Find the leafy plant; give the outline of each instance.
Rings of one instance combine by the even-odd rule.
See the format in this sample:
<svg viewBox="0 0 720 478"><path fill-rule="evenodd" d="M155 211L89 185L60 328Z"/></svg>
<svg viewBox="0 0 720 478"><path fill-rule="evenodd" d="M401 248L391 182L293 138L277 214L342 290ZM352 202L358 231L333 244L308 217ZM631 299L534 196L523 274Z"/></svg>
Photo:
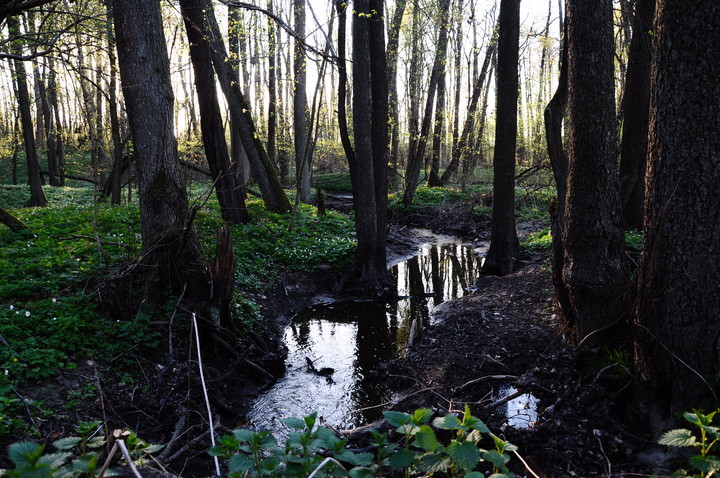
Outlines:
<svg viewBox="0 0 720 478"><path fill-rule="evenodd" d="M302 419L290 418L282 422L292 430L284 446L280 447L276 439L267 431L254 432L246 429L235 430L232 435L221 437L217 446L210 449L209 454L227 459L231 477L327 476L347 475L353 478L382 476L388 468L408 476L429 476L435 473L473 478L484 478L481 469L490 471L493 478L514 477L507 467L510 457L507 453L517 448L493 434L481 420L473 416L467 406L461 419L452 414L432 419L432 410L420 408L411 414L391 411L384 412L385 419L402 438L397 443L390 440L388 434L373 430L371 444L375 451L373 454L366 452L356 453L346 448L347 440L339 438L331 431L316 424L316 413ZM451 437L443 443L438 437L438 433ZM484 442L492 446L488 449L481 447ZM353 467L346 471L345 465Z"/></svg>
<svg viewBox="0 0 720 478"><path fill-rule="evenodd" d="M529 234L523 242L523 246L532 251L538 252L549 251L552 245L552 235L549 227Z"/></svg>
<svg viewBox="0 0 720 478"><path fill-rule="evenodd" d="M712 424L713 419L720 409L707 414L695 410L691 412L687 412L683 414L684 419L699 429L700 440L688 429L674 429L663 434L658 440L659 444L678 447L694 447L698 453L689 459L689 464L699 472L691 475L684 469L675 471L671 476L675 478L696 477L710 477L720 470L720 457L711 454L720 439L720 427Z"/></svg>

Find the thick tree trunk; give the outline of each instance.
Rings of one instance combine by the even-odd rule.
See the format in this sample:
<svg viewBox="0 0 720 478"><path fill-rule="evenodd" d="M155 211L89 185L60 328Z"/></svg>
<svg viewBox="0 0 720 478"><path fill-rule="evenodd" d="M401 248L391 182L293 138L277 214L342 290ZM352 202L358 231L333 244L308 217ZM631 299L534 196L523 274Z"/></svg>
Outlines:
<svg viewBox="0 0 720 478"><path fill-rule="evenodd" d="M630 229L641 229L643 222L643 216L648 128L650 85L650 74L652 54L652 26L656 0L637 0L635 7L635 15L632 21L632 33L622 110L623 122L619 169L622 212L624 227Z"/></svg>
<svg viewBox="0 0 720 478"><path fill-rule="evenodd" d="M626 279L623 268L624 239L620 219L619 185L617 176L614 84L612 0L589 2L582 0L569 0L567 13L568 35L568 71L569 145L567 193L564 216L563 239L565 250L563 276L576 322L575 334L577 339L581 339L591 332L615 322L627 311L625 305Z"/></svg>
<svg viewBox="0 0 720 478"><path fill-rule="evenodd" d="M199 104L201 127L204 149L215 187L223 219L235 223L247 223L248 215L245 205L244 190L237 177L232 170L217 94L215 76L213 71L209 44L202 34L204 16L202 0L181 0L180 4L185 23L195 78L195 86Z"/></svg>
<svg viewBox="0 0 720 478"><path fill-rule="evenodd" d="M515 218L515 158L517 134L518 70L519 47L520 0L501 0L499 19L498 51L496 136L493 163L494 168L493 181L493 200L491 234L491 244L482 267L482 272L487 274L504 275L512 272L519 247Z"/></svg>
<svg viewBox="0 0 720 478"><path fill-rule="evenodd" d="M683 2L658 0L655 34L655 54L652 69L646 203L643 250L640 268L636 309L643 376L648 376L653 389L652 397L660 401L666 416L691 408L716 407L720 393L718 384L720 329L720 226L717 188L720 183L720 136L717 132L717 121L720 116L720 47L716 35L707 34L720 24L720 3L713 0L695 0Z"/></svg>
<svg viewBox="0 0 720 478"><path fill-rule="evenodd" d="M148 284L148 295L152 298L169 286L177 292L181 291L191 271L191 265L196 263L196 251L188 242L188 199L179 162L173 122L173 94L170 82L170 72L159 2L143 0L115 0L113 4L119 63L123 92L135 149L140 208L143 262L154 269Z"/></svg>

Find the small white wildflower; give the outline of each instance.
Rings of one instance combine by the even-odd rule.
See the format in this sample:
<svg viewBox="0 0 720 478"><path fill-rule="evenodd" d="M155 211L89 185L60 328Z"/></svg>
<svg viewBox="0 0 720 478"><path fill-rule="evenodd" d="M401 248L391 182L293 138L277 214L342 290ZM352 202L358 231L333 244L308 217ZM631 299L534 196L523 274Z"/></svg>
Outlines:
<svg viewBox="0 0 720 478"><path fill-rule="evenodd" d="M9 375L9 370L7 369L5 369L4 372L5 375Z"/></svg>
<svg viewBox="0 0 720 478"><path fill-rule="evenodd" d="M30 317L31 313L28 311L26 311L25 314L26 317Z"/></svg>
<svg viewBox="0 0 720 478"><path fill-rule="evenodd" d="M11 310L15 309L14 308L14 305L10 305L9 308Z"/></svg>
<svg viewBox="0 0 720 478"><path fill-rule="evenodd" d="M53 317L53 319L51 320L56 321L57 319L57 317Z"/></svg>
<svg viewBox="0 0 720 478"><path fill-rule="evenodd" d="M56 297L55 299L54 297L52 300L53 303L56 303L57 301Z"/></svg>

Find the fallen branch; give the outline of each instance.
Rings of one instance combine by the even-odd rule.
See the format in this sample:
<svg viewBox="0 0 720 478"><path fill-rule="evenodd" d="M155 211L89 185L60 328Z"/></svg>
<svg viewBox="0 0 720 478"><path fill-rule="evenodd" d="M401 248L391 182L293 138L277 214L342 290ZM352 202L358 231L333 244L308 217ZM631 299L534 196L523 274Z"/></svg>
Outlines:
<svg viewBox="0 0 720 478"><path fill-rule="evenodd" d="M474 384L492 380L515 380L519 377L512 375L487 375L489 376L484 376L467 382L453 389L453 392L456 392L466 387Z"/></svg>
<svg viewBox="0 0 720 478"><path fill-rule="evenodd" d="M69 237L65 238L59 238L58 241L64 241L76 239L86 239L95 242L99 241L103 245L109 245L116 246L124 248L128 250L133 250L134 247L123 243L98 239L92 236L82 235L76 235L74 234Z"/></svg>
<svg viewBox="0 0 720 478"><path fill-rule="evenodd" d="M0 221L7 226L14 232L29 231L29 227L6 210L0 207Z"/></svg>

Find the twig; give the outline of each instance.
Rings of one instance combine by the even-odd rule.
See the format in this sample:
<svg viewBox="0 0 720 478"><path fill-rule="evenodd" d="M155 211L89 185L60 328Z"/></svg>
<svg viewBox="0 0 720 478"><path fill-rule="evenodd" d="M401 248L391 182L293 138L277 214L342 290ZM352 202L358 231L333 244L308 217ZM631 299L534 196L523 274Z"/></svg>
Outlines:
<svg viewBox="0 0 720 478"><path fill-rule="evenodd" d="M626 314L625 314L614 322L594 330L586 335L575 347L572 351L576 352L592 337L621 323L626 319Z"/></svg>
<svg viewBox="0 0 720 478"><path fill-rule="evenodd" d="M608 476L612 476L612 466L610 460L606 454L603 447L602 442L600 438L600 430L595 429L594 431L593 429L593 434L596 438L598 441L600 450L605 459L607 463L607 474Z"/></svg>
<svg viewBox="0 0 720 478"><path fill-rule="evenodd" d="M81 235L74 234L69 237L56 239L62 241L66 241L76 239L85 239L97 242L103 245L109 245L116 246L124 248L128 250L134 250L134 247L130 245L118 242L104 240L97 238L93 236Z"/></svg>
<svg viewBox="0 0 720 478"><path fill-rule="evenodd" d="M105 473L109 467L117 451L118 447L117 441L116 441L110 451L105 461L98 474L98 478L103 478Z"/></svg>
<svg viewBox="0 0 720 478"><path fill-rule="evenodd" d="M205 438L205 435L209 434L209 429L196 437L186 444L171 456L167 458L166 462L172 462L185 452L192 446L199 441Z"/></svg>
<svg viewBox="0 0 720 478"><path fill-rule="evenodd" d="M493 402L485 406L485 408L496 408L522 395L526 393L521 390L517 390L517 391L504 397Z"/></svg>
<svg viewBox="0 0 720 478"><path fill-rule="evenodd" d="M512 375L487 375L489 376L484 376L467 382L453 389L453 392L456 392L470 385L487 381L492 380L515 380L519 377Z"/></svg>
<svg viewBox="0 0 720 478"><path fill-rule="evenodd" d="M522 462L527 471L531 474L536 478L540 478L529 466L527 463L519 453L515 450L513 450L513 452L518 459Z"/></svg>
<svg viewBox="0 0 720 478"><path fill-rule="evenodd" d="M203 366L201 355L201 350L199 334L196 317L196 315L193 311L192 316L197 348L198 362L200 378L201 382L208 415L208 419L210 430L211 445L215 448L214 427L211 409L205 381L204 377ZM218 456L213 456L216 470L216 477L221 475Z"/></svg>
<svg viewBox="0 0 720 478"><path fill-rule="evenodd" d="M128 465L132 471L134 475L138 478L142 478L142 476L137 469L133 462L132 457L125 443L123 438L121 438L116 441L116 445L120 448L125 458Z"/></svg>
<svg viewBox="0 0 720 478"><path fill-rule="evenodd" d="M331 457L327 457L326 459L321 462L318 466L307 478L311 478L315 477L324 466L329 463L333 463L337 465L345 474L345 475L350 476L346 469L344 468L342 464L335 459Z"/></svg>

